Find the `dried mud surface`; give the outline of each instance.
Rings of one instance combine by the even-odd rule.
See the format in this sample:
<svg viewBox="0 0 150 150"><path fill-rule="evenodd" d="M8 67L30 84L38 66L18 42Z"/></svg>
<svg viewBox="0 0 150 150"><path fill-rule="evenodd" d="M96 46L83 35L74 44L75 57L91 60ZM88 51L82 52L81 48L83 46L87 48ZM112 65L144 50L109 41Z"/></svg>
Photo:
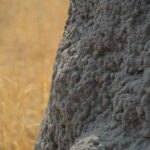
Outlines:
<svg viewBox="0 0 150 150"><path fill-rule="evenodd" d="M150 0L71 0L65 30L57 52L55 63L53 70L53 75L49 101L41 125L35 146L35 150L150 150Z"/></svg>

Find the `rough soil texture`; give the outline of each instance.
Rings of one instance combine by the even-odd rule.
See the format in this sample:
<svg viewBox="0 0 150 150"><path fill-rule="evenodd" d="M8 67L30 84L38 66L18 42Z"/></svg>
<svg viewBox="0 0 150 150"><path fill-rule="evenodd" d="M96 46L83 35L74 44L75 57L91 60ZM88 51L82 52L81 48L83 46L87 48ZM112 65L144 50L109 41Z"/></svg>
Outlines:
<svg viewBox="0 0 150 150"><path fill-rule="evenodd" d="M49 102L45 112L35 146L35 150L150 150L150 0L71 0L68 15L69 15L63 36L59 46L53 71L52 83Z"/></svg>

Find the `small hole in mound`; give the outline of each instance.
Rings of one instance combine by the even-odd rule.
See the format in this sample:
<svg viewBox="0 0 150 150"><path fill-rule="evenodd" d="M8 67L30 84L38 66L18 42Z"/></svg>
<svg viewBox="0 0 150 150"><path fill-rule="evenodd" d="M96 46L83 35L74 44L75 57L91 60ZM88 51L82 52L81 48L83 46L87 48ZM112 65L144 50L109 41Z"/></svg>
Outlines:
<svg viewBox="0 0 150 150"><path fill-rule="evenodd" d="M136 74L140 74L143 73L144 70L138 70L137 69Z"/></svg>
<svg viewBox="0 0 150 150"><path fill-rule="evenodd" d="M62 128L66 128L66 126L65 125L61 125Z"/></svg>

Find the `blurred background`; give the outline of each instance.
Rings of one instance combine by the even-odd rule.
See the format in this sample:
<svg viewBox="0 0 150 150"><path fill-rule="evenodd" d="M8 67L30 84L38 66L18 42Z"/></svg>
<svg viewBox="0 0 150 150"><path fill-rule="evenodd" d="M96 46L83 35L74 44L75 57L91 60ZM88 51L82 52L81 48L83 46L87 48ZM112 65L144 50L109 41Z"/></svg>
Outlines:
<svg viewBox="0 0 150 150"><path fill-rule="evenodd" d="M41 119L48 101L49 93L53 64L55 57L56 51L63 32L65 23L67 16L67 12L69 0L0 0L0 150L29 150L33 148L40 124Z"/></svg>

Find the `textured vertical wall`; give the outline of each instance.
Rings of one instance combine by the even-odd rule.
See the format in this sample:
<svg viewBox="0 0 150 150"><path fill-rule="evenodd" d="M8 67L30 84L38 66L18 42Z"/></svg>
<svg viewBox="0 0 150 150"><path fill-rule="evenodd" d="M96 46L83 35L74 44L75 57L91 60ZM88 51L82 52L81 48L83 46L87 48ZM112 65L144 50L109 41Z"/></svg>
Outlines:
<svg viewBox="0 0 150 150"><path fill-rule="evenodd" d="M150 150L150 0L71 0L64 34L59 46L53 70L53 74L50 98L40 129L35 146L35 150L111 150Z"/></svg>

